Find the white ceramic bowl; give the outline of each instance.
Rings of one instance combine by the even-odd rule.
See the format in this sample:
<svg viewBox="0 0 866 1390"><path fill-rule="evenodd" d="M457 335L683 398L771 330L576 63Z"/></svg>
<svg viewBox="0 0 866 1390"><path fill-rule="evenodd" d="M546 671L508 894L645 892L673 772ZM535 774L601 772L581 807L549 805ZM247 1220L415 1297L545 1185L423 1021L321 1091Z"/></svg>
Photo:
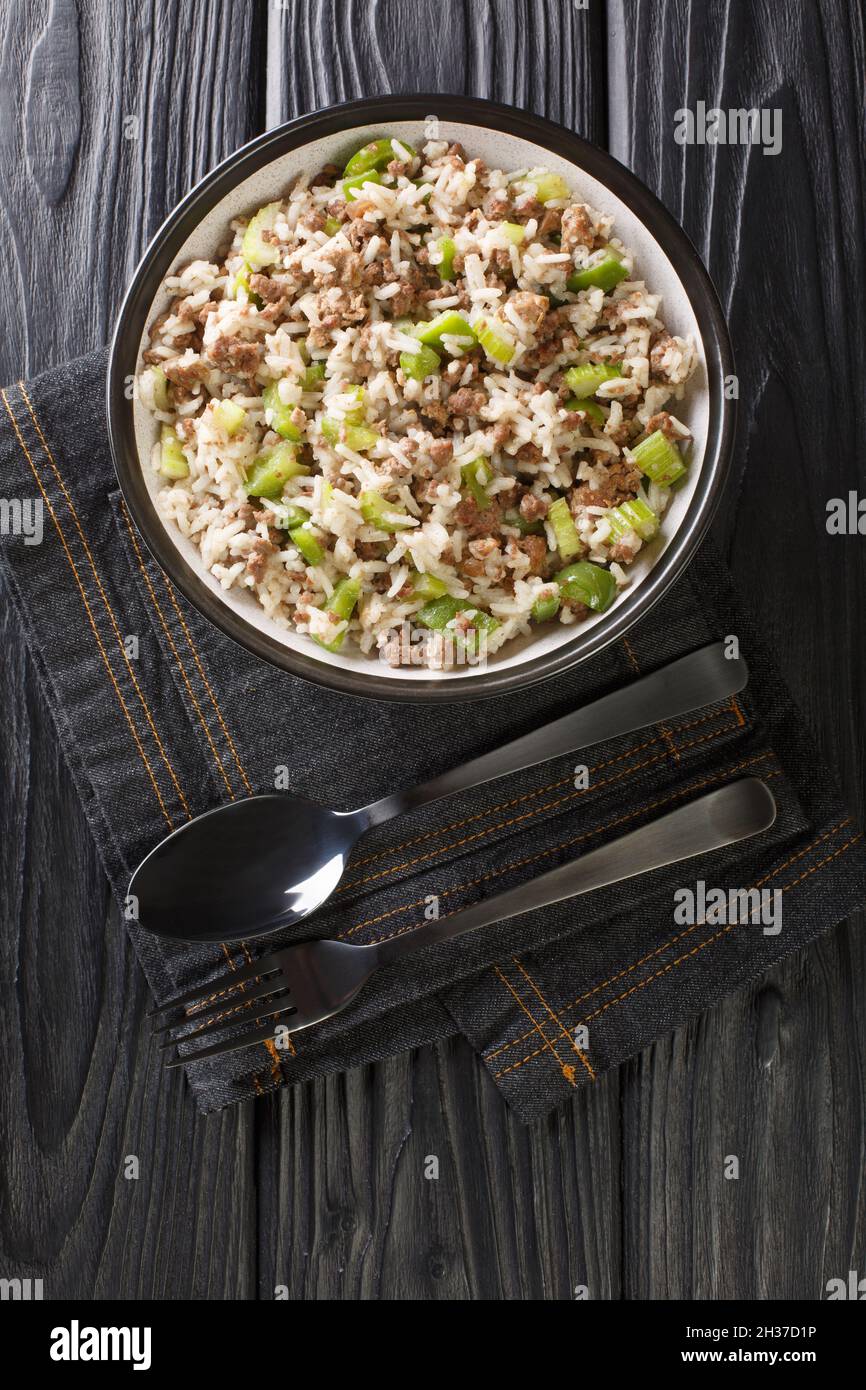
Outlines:
<svg viewBox="0 0 866 1390"><path fill-rule="evenodd" d="M587 658L626 631L669 587L693 554L711 518L729 463L734 423L732 403L724 399L724 379L734 370L727 330L715 293L691 243L655 197L614 159L569 132L526 113L464 97L391 97L348 104L293 121L253 141L216 168L187 196L156 235L138 269L123 306L113 342L108 389L108 409L112 446L121 487L137 524L158 561L186 596L214 623L252 652L300 676L361 695L414 700L453 700L502 692L533 682ZM576 198L614 216L616 233L635 254L638 274L662 300L661 312L669 331L694 338L700 362L678 411L693 433L688 479L671 500L660 535L642 550L631 570L632 582L610 609L575 626L545 625L536 635L507 643L482 669L464 666L440 674L413 667L393 668L351 646L334 655L273 623L249 591L224 590L202 564L198 550L154 506L159 480L140 460L149 460L158 425L139 402L127 400L125 384L140 368L148 322L166 306L160 287L165 276L195 258L217 259L229 240L228 221L281 196L293 177L332 162L340 166L359 145L386 132L420 147L431 112L439 122L440 138L461 142L470 154L503 169L543 165L564 176Z"/></svg>

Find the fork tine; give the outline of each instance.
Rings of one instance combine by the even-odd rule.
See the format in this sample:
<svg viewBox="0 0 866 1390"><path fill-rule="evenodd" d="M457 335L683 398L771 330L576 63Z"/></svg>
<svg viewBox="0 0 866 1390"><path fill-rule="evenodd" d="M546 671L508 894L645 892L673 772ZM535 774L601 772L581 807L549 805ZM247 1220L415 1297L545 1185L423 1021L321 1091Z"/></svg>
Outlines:
<svg viewBox="0 0 866 1390"><path fill-rule="evenodd" d="M166 1001L148 1012L147 1017L152 1018L172 1010L207 1001L214 995L221 994L246 981L279 969L278 953L274 952L213 980L204 986L189 991Z"/></svg>
<svg viewBox="0 0 866 1390"><path fill-rule="evenodd" d="M159 1051L166 1051L180 1042L197 1042L245 1020L239 1012L233 1012L232 1016L227 1017L225 1013L220 1014L208 1025L177 1038L170 1038L161 1044ZM287 1011L291 1007L289 992L284 988L263 1004L251 1000L249 1010L256 1022ZM239 1005L245 1002L244 996L240 996ZM271 988L276 990L277 986Z"/></svg>
<svg viewBox="0 0 866 1390"><path fill-rule="evenodd" d="M240 1036L231 1038L190 1054L176 1056L165 1063L167 1070L186 1065L188 1063L226 1054L274 1038L274 1026L270 1025ZM296 1031L289 1022L286 1027L289 1032Z"/></svg>
<svg viewBox="0 0 866 1390"><path fill-rule="evenodd" d="M242 1008L249 1003L287 988L281 972L253 985L244 984L236 994L221 998L206 1008L200 1009L191 1014L187 1013L183 1017L166 1021L151 1030L154 1037L180 1027L189 1022L205 1022L212 1018L224 1016Z"/></svg>

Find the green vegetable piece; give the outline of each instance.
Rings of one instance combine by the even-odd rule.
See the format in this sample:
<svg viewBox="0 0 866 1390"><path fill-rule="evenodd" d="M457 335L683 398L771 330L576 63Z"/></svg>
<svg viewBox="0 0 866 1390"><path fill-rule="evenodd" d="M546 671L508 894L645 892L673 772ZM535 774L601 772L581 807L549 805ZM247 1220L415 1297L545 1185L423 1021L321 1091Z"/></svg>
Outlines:
<svg viewBox="0 0 866 1390"><path fill-rule="evenodd" d="M510 242L515 245L520 245L525 238L525 227L519 224L506 221L501 224L502 228Z"/></svg>
<svg viewBox="0 0 866 1390"><path fill-rule="evenodd" d="M624 502L610 511L607 518L610 525L610 541L614 543L633 530L642 540L650 540L659 529L659 521L657 516L640 497Z"/></svg>
<svg viewBox="0 0 866 1390"><path fill-rule="evenodd" d="M341 229L342 223L338 218L328 215L325 220L324 231L329 238L334 236Z"/></svg>
<svg viewBox="0 0 866 1390"><path fill-rule="evenodd" d="M356 151L346 164L344 174L351 177L373 170L384 170L390 162L398 158L393 148L391 137L387 137L370 142ZM404 141L398 142L410 153L411 157L415 157L416 151Z"/></svg>
<svg viewBox="0 0 866 1390"><path fill-rule="evenodd" d="M262 232L273 230L279 210L279 202L274 202L262 207L251 219L242 238L241 251L248 266L254 270L260 270L267 266L276 264L280 261L282 254L281 248L263 239Z"/></svg>
<svg viewBox="0 0 866 1390"><path fill-rule="evenodd" d="M573 397L565 403L565 410L570 412L583 411L592 423L604 426L606 419L604 412L601 406L589 397L582 399Z"/></svg>
<svg viewBox="0 0 866 1390"><path fill-rule="evenodd" d="M501 364L507 364L513 358L515 349L513 344L486 320L481 319L476 322L475 329L478 340L489 358Z"/></svg>
<svg viewBox="0 0 866 1390"><path fill-rule="evenodd" d="M168 382L164 370L157 365L149 369L153 385L153 399L155 408L159 411L169 411L171 407L168 392Z"/></svg>
<svg viewBox="0 0 866 1390"><path fill-rule="evenodd" d="M466 339L475 344L475 334L469 322L461 315L451 310L446 310L427 323L417 325L417 336L422 344L432 347L442 347L442 337L448 335Z"/></svg>
<svg viewBox="0 0 866 1390"><path fill-rule="evenodd" d="M454 277L453 265L456 252L456 245L452 238L446 236L439 239L438 245L443 257L437 268L442 281L452 281Z"/></svg>
<svg viewBox="0 0 866 1390"><path fill-rule="evenodd" d="M544 534L544 526L541 520L530 522L525 519L518 510L510 510L505 513L503 519L506 524L520 531L521 535L529 535Z"/></svg>
<svg viewBox="0 0 866 1390"><path fill-rule="evenodd" d="M234 278L234 297L236 301L239 297L238 292L241 288L246 295L248 302L260 309L263 302L260 297L251 290L248 269L244 269L237 274Z"/></svg>
<svg viewBox="0 0 866 1390"><path fill-rule="evenodd" d="M445 633L451 637L459 647L472 653L476 652L485 635L493 632L501 625L496 618L471 604L469 600L446 595L426 603L414 616L413 620L431 630ZM471 623L471 627L464 632L450 626L461 612Z"/></svg>
<svg viewBox="0 0 866 1390"><path fill-rule="evenodd" d="M622 263L612 252L608 252L601 261L592 266L571 274L567 279L567 288L573 292L591 288L600 288L605 291L610 291L618 283L627 277L628 271Z"/></svg>
<svg viewBox="0 0 866 1390"><path fill-rule="evenodd" d="M439 356L433 348L419 344L418 351L401 353L399 360L400 366L405 376L417 380L424 380L427 376L439 373L441 365Z"/></svg>
<svg viewBox="0 0 866 1390"><path fill-rule="evenodd" d="M248 475L245 489L248 496L254 496L275 499L281 496L286 482L292 477L309 474L310 469L298 462L295 449L291 443L284 442L260 453L254 461Z"/></svg>
<svg viewBox="0 0 866 1390"><path fill-rule="evenodd" d="M553 620L558 614L560 607L560 599L557 592L554 591L548 594L544 594L536 600L531 609L530 615L532 620L536 622L545 622Z"/></svg>
<svg viewBox="0 0 866 1390"><path fill-rule="evenodd" d="M311 565L319 565L324 558L324 550L311 530L304 524L290 529L289 534L290 539L304 559Z"/></svg>
<svg viewBox="0 0 866 1390"><path fill-rule="evenodd" d="M283 438L295 443L300 442L303 436L303 430L292 422L291 417L295 409L295 405L288 405L283 402L280 396L277 382L273 382L266 387L261 395L270 427Z"/></svg>
<svg viewBox="0 0 866 1390"><path fill-rule="evenodd" d="M244 423L247 413L245 409L230 400L223 400L214 406L213 413L214 420L220 429L230 438L234 436Z"/></svg>
<svg viewBox="0 0 866 1390"><path fill-rule="evenodd" d="M568 185L560 175L548 172L534 179L535 191L538 201L544 204L553 200L570 198L570 191Z"/></svg>
<svg viewBox="0 0 866 1390"><path fill-rule="evenodd" d="M561 497L551 504L548 514L548 519L553 530L559 552L562 558L567 560L580 553L583 548L569 508L567 498Z"/></svg>
<svg viewBox="0 0 866 1390"><path fill-rule="evenodd" d="M372 490L365 490L360 495L360 508L363 519L369 524L382 531L390 533L411 527L412 523L404 508L383 498L381 494Z"/></svg>
<svg viewBox="0 0 866 1390"><path fill-rule="evenodd" d="M409 578L412 588L412 597L426 600L438 598L447 594L447 586L440 578L428 573L424 573L411 569Z"/></svg>
<svg viewBox="0 0 866 1390"><path fill-rule="evenodd" d="M686 474L687 468L677 447L658 429L632 450L634 460L641 472L653 482L661 486L670 486Z"/></svg>
<svg viewBox="0 0 866 1390"><path fill-rule="evenodd" d="M286 530L291 531L306 524L310 519L310 513L305 509L294 504L285 504L280 513L274 513L274 525Z"/></svg>
<svg viewBox="0 0 866 1390"><path fill-rule="evenodd" d="M463 486L470 494L481 512L490 506L490 500L487 490L487 485L491 482L492 475L489 460L483 457L479 457L461 466L461 478Z"/></svg>
<svg viewBox="0 0 866 1390"><path fill-rule="evenodd" d="M565 381L581 404L585 398L594 395L603 382L613 379L622 375L621 367L617 364L600 364L588 363L570 368L565 372Z"/></svg>
<svg viewBox="0 0 866 1390"><path fill-rule="evenodd" d="M375 447L381 437L378 432L369 427L361 425L347 424L344 430L344 441L347 447L358 453L364 453Z"/></svg>
<svg viewBox="0 0 866 1390"><path fill-rule="evenodd" d="M583 603L594 611L603 612L610 606L616 595L616 582L610 571L588 561L580 561L561 570L555 577L562 595L566 598Z"/></svg>
<svg viewBox="0 0 866 1390"><path fill-rule="evenodd" d="M312 364L306 368L301 379L302 389L306 391L316 390L325 377L325 363L320 361Z"/></svg>
<svg viewBox="0 0 866 1390"><path fill-rule="evenodd" d="M342 191L344 199L348 200L359 196L364 184L368 183L381 184L381 176L377 171L373 171L358 174L353 177L344 178L342 182Z"/></svg>
<svg viewBox="0 0 866 1390"><path fill-rule="evenodd" d="M345 577L338 582L326 606L326 610L339 620L346 621L351 617L360 595L361 587L359 581ZM313 639L328 652L338 652L342 646L345 634L345 630L331 642L326 642L318 638Z"/></svg>
<svg viewBox="0 0 866 1390"><path fill-rule="evenodd" d="M170 426L163 423L160 436L161 445L160 456L160 472L162 476L174 479L180 479L188 477L190 472L189 464L183 449L181 441L175 430Z"/></svg>

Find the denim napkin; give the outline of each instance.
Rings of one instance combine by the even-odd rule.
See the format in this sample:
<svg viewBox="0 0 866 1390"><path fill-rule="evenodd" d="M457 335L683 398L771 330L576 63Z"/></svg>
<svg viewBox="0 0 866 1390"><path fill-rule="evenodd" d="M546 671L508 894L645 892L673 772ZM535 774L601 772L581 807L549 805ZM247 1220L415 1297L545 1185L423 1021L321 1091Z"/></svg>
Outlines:
<svg viewBox="0 0 866 1390"><path fill-rule="evenodd" d="M106 354L102 351L3 392L0 431L3 500L0 562L108 875L122 906L132 868L171 828L227 800L274 789L278 768L289 767L293 791L346 810L484 752L718 637L736 636L752 673L746 693L695 714L496 781L376 828L358 846L336 898L286 939L322 934L360 942L383 940L423 922L425 904L435 895L442 914L516 885L726 782L751 774L767 779L780 808L774 828L754 841L439 945L378 976L345 1014L296 1036L285 1051L272 1042L186 1068L199 1104L206 1111L329 1071L342 1070L461 1031L519 1115L532 1119L846 916L866 899L866 858L862 835L846 811L709 545L664 600L625 639L566 675L513 695L435 708L358 700L301 681L262 664L217 632L187 604L148 554L117 489L107 441L103 401ZM124 922L158 1002L244 963L254 949L167 944ZM782 928L675 921L674 890L701 880L714 887L778 891ZM574 783L577 762L589 767L588 785Z"/></svg>

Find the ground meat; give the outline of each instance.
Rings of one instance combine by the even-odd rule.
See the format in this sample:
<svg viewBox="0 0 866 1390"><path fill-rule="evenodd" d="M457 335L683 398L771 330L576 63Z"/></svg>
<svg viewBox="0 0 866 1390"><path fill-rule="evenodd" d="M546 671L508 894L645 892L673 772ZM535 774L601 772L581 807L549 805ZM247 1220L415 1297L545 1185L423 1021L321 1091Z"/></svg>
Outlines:
<svg viewBox="0 0 866 1390"><path fill-rule="evenodd" d="M251 292L258 295L265 303L274 303L284 298L286 294L286 285L259 273L250 276L249 285Z"/></svg>
<svg viewBox="0 0 866 1390"><path fill-rule="evenodd" d="M595 230L586 205L573 205L563 211L561 219L561 251L573 252L578 246L589 248L593 247L595 236Z"/></svg>
<svg viewBox="0 0 866 1390"><path fill-rule="evenodd" d="M621 447L628 444L636 435L640 430L640 426L638 422L633 419L624 418L620 425L611 430L607 431L609 438L616 444Z"/></svg>
<svg viewBox="0 0 866 1390"><path fill-rule="evenodd" d="M326 220L325 216L320 209L312 209L303 215L299 220L298 225L313 232L319 232L324 231Z"/></svg>
<svg viewBox="0 0 866 1390"><path fill-rule="evenodd" d="M651 376L656 379L667 379L664 365L664 358L668 350L674 345L674 341L670 334L665 331L660 334L651 348L649 356Z"/></svg>
<svg viewBox="0 0 866 1390"><path fill-rule="evenodd" d="M527 522L531 523L543 518L547 515L549 508L548 501L531 492L527 492L521 499L519 510L521 515Z"/></svg>
<svg viewBox="0 0 866 1390"><path fill-rule="evenodd" d="M608 464L607 471L608 481L605 489L610 490L616 502L632 497L636 494L641 478L639 470L633 466L624 458L619 458Z"/></svg>
<svg viewBox="0 0 866 1390"><path fill-rule="evenodd" d="M184 389L188 389L196 382L206 380L210 369L206 363L198 357L189 362L184 362L178 359L164 362L164 370L166 378L175 385Z"/></svg>
<svg viewBox="0 0 866 1390"><path fill-rule="evenodd" d="M548 309L536 331L536 345L521 360L521 371L537 370L547 366L559 353L562 347L564 331L570 326L567 319L563 318L561 309Z"/></svg>
<svg viewBox="0 0 866 1390"><path fill-rule="evenodd" d="M344 230L344 234L355 252L360 252L369 240L376 232L375 224L364 221L354 220Z"/></svg>
<svg viewBox="0 0 866 1390"><path fill-rule="evenodd" d="M660 411L652 416L647 422L645 428L648 435L660 430L668 439L675 440L691 436L682 436L674 425L670 414L666 411Z"/></svg>
<svg viewBox="0 0 866 1390"><path fill-rule="evenodd" d="M612 561L628 564L633 561L637 552L637 547L633 547L622 541L611 547L609 554Z"/></svg>
<svg viewBox="0 0 866 1390"><path fill-rule="evenodd" d="M501 421L494 426L492 437L493 448L498 449L503 447L511 437L512 429L510 422L506 421Z"/></svg>
<svg viewBox="0 0 866 1390"><path fill-rule="evenodd" d="M419 409L424 416L436 423L440 427L444 428L448 422L449 412L448 407L440 401L424 401L419 404Z"/></svg>
<svg viewBox="0 0 866 1390"><path fill-rule="evenodd" d="M330 185L335 183L340 172L339 167L334 164L329 163L322 168L310 181L310 187L312 188L323 185Z"/></svg>
<svg viewBox="0 0 866 1390"><path fill-rule="evenodd" d="M596 490L588 484L582 484L572 489L568 495L569 505L573 515L577 516L583 508L592 506L606 508L613 506L613 497L605 490Z"/></svg>
<svg viewBox="0 0 866 1390"><path fill-rule="evenodd" d="M527 535L516 541L516 549L529 557L530 562L528 574L540 576L543 572L547 553L547 543L545 537L538 535Z"/></svg>
<svg viewBox="0 0 866 1390"><path fill-rule="evenodd" d="M565 414L563 422L565 428L572 430L577 430L582 427L586 418L586 412L582 411L570 411Z"/></svg>
<svg viewBox="0 0 866 1390"><path fill-rule="evenodd" d="M341 221L347 216L347 206L346 201L340 198L336 198L328 204L326 210L329 215Z"/></svg>
<svg viewBox="0 0 866 1390"><path fill-rule="evenodd" d="M357 541L354 548L358 558L364 561L371 561L383 558L383 548L382 543Z"/></svg>
<svg viewBox="0 0 866 1390"><path fill-rule="evenodd" d="M498 536L501 522L501 509L498 502L493 502L489 507L480 510L474 498L466 498L459 503L455 510L454 515L456 524L466 530L471 537L490 535Z"/></svg>
<svg viewBox="0 0 866 1390"><path fill-rule="evenodd" d="M437 439L430 444L428 451L434 464L440 467L448 461L453 456L453 444L451 440L447 439Z"/></svg>
<svg viewBox="0 0 866 1390"><path fill-rule="evenodd" d="M527 466L536 466L542 462L544 456L542 450L535 444L531 442L527 442L518 449L514 457L518 465Z"/></svg>
<svg viewBox="0 0 866 1390"><path fill-rule="evenodd" d="M222 370L244 376L253 377L258 369L264 350L261 344L248 342L238 338L232 338L222 335L209 347L207 354L212 363Z"/></svg>
<svg viewBox="0 0 866 1390"><path fill-rule="evenodd" d="M252 546L246 563L246 570L258 583L261 579L267 557L276 552L276 547L272 542L261 537L257 537Z"/></svg>
<svg viewBox="0 0 866 1390"><path fill-rule="evenodd" d="M394 158L387 166L387 172L397 177L402 176L409 176L413 167L412 162L404 162Z"/></svg>
<svg viewBox="0 0 866 1390"><path fill-rule="evenodd" d="M568 598L563 596L561 601L563 606L567 608L573 612L579 620L588 617L591 611L587 605L575 599Z"/></svg>
<svg viewBox="0 0 866 1390"><path fill-rule="evenodd" d="M367 317L368 307L362 292L358 291L354 292L345 289L335 290L331 288L319 294L317 301L317 310L319 314L321 329L342 328L362 321Z"/></svg>
<svg viewBox="0 0 866 1390"><path fill-rule="evenodd" d="M471 540L468 545L468 549L474 557L482 560L486 559L492 554L500 549L500 543L498 539L492 536L486 536L475 540Z"/></svg>
<svg viewBox="0 0 866 1390"><path fill-rule="evenodd" d="M326 263L333 267L332 271L318 271L313 274L313 287L319 289L337 286L345 287L358 281L362 264L361 258L356 252L338 247L327 252Z"/></svg>
<svg viewBox="0 0 866 1390"><path fill-rule="evenodd" d="M533 218L539 220L544 216L545 206L536 197L532 196L528 198L521 198L519 202L515 204L512 211L516 221L525 222Z"/></svg>
<svg viewBox="0 0 866 1390"><path fill-rule="evenodd" d="M546 209L540 223L537 234L539 238L550 237L560 232L562 221L562 210L558 209Z"/></svg>
<svg viewBox="0 0 866 1390"><path fill-rule="evenodd" d="M545 296L525 291L521 291L510 296L509 303L515 312L530 328L534 335L538 333L549 311L549 299Z"/></svg>
<svg viewBox="0 0 866 1390"><path fill-rule="evenodd" d="M485 391L468 387L461 387L450 395L447 403L449 415L455 416L478 415L480 411L487 403L488 397Z"/></svg>

